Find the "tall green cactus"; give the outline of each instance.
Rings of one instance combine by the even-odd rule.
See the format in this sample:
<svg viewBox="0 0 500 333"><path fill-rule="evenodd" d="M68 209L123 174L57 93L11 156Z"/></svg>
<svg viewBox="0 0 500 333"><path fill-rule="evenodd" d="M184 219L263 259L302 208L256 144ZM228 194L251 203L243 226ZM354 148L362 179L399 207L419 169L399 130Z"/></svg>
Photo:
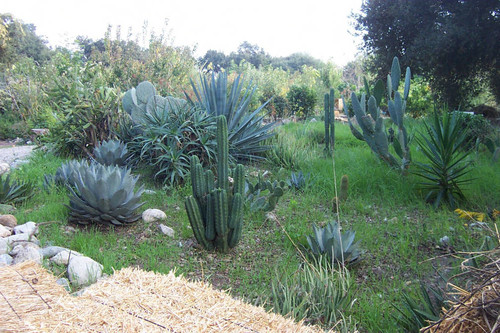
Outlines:
<svg viewBox="0 0 500 333"><path fill-rule="evenodd" d="M325 152L330 155L330 146L332 150L334 150L335 138L335 125L334 102L334 89L330 89L330 93L326 93L324 97L324 110L325 114L324 118L325 128Z"/></svg>
<svg viewBox="0 0 500 333"><path fill-rule="evenodd" d="M348 116L348 121L352 132L355 137L366 142L375 154L391 166L406 171L411 160L407 132L403 124L406 101L409 93L411 72L409 66L406 71L404 92L403 99L397 90L399 85L401 72L398 58L394 57L390 73L387 78L388 104L389 113L392 121L398 126L398 134L393 143L394 150L401 160L399 160L389 152L389 140L385 128L383 119L380 115L380 104L383 93L383 86L380 80L375 84L374 88L371 92L365 79L365 88L368 92L362 94L359 100L354 92L351 94L351 101L354 113L361 132L356 128ZM348 115L346 104L344 103L345 112ZM373 95L369 94L373 91Z"/></svg>
<svg viewBox="0 0 500 333"><path fill-rule="evenodd" d="M215 182L214 175L211 170L204 171L197 156L191 156L191 175L193 195L186 198L185 204L188 217L196 239L205 249L210 250L216 249L222 252L227 252L229 248L235 247L241 238L243 207L243 197L245 185L245 175L243 165L238 164L233 171L233 182L231 186L229 179L227 122L225 116L218 116L217 121L217 181Z"/></svg>

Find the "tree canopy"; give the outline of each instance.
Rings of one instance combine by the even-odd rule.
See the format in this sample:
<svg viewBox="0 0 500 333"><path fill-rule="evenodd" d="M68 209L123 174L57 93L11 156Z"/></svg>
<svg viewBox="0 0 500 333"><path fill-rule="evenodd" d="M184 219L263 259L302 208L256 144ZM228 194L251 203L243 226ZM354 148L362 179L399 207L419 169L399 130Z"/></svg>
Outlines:
<svg viewBox="0 0 500 333"><path fill-rule="evenodd" d="M411 66L412 72L427 76L434 91L439 94L439 99L452 107L465 106L484 86L489 87L498 101L500 97L500 1L494 0L364 0L360 14L355 16L357 30L363 37L363 48L373 56L372 69L376 69L380 77L388 74L393 56L398 56L403 65Z"/></svg>

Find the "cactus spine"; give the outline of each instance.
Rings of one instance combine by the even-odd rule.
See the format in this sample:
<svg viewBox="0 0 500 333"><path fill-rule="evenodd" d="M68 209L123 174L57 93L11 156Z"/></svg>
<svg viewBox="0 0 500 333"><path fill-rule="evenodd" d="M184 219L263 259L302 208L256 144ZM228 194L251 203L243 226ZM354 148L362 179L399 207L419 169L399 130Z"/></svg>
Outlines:
<svg viewBox="0 0 500 333"><path fill-rule="evenodd" d="M233 173L234 180L231 187L229 181L227 120L224 116L218 116L217 121L217 182L211 169L204 172L197 156L191 156L191 174L193 195L186 198L185 205L190 223L198 243L208 250L216 249L222 252L227 252L229 248L236 246L241 237L245 173L242 165L238 163Z"/></svg>
<svg viewBox="0 0 500 333"><path fill-rule="evenodd" d="M332 151L334 150L335 138L335 128L334 124L335 120L334 107L334 89L330 89L330 93L326 93L324 97L324 110L325 114L324 118L325 126L325 152L330 155L330 146Z"/></svg>
<svg viewBox="0 0 500 333"><path fill-rule="evenodd" d="M360 100L353 91L351 97L351 101L354 113L361 132L354 126L349 117L348 118L351 131L355 137L366 142L375 154L391 166L406 171L411 160L406 129L403 124L406 101L409 93L411 72L409 66L406 71L403 99L397 89L398 89L401 73L398 57L394 57L390 73L387 78L388 108L391 119L398 127L398 134L393 143L394 150L401 160L399 160L389 152L389 142L383 120L380 116L380 104L383 93L383 84L378 79L371 96L369 87L365 79L365 85L367 92L362 94ZM344 102L345 113L348 115L347 109Z"/></svg>

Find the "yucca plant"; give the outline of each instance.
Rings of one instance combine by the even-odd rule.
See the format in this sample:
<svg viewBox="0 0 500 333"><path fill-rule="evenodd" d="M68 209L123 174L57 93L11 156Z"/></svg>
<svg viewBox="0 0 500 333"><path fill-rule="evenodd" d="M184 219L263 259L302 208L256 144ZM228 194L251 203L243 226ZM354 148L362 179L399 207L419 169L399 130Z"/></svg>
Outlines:
<svg viewBox="0 0 500 333"><path fill-rule="evenodd" d="M437 209L444 200L453 210L457 205L457 199L465 199L460 187L468 183L472 180L463 178L469 171L470 162L465 161L471 151L463 149L466 142L466 132L462 130L461 119L454 114L446 113L441 119L436 112L430 122L424 122L426 135L421 134L416 140L421 150L427 159L429 163L416 163L417 169L414 173L426 180L419 184L421 188L427 192L425 200L430 203Z"/></svg>
<svg viewBox="0 0 500 333"><path fill-rule="evenodd" d="M127 148L127 144L121 141L117 140L110 140L108 141L103 141L94 149L93 153L95 161L103 165L108 166L112 165L121 166L125 166L129 157Z"/></svg>
<svg viewBox="0 0 500 333"><path fill-rule="evenodd" d="M68 187L70 192L70 202L68 208L70 209L69 220L80 224L91 224L114 225L116 226L129 224L138 220L140 215L135 214L135 210L143 205L140 201L143 190L143 185L134 193L134 188L138 178L131 175L130 170L114 166L105 166L97 164L93 164L88 167L80 170L73 187Z"/></svg>
<svg viewBox="0 0 500 333"><path fill-rule="evenodd" d="M210 81L206 76L200 75L200 79L197 86L191 79L191 82L196 99L196 103L210 114L216 116L224 115L227 120L229 136L230 154L237 159L249 159L262 158L258 155L270 148L264 144L265 140L273 136L272 130L274 126L274 123L264 125L263 122L264 115L262 115L264 108L269 101L263 104L253 111L250 110L250 103L256 90L256 86L252 86L251 82L245 86L241 75L235 78L231 86L230 90L228 90L228 76L226 72L222 72L217 75L213 72ZM195 103L186 93L186 96L190 103L195 104Z"/></svg>
<svg viewBox="0 0 500 333"><path fill-rule="evenodd" d="M28 199L33 195L33 188L32 183L13 180L11 182L10 175L0 175L0 204L14 204L19 203Z"/></svg>
<svg viewBox="0 0 500 333"><path fill-rule="evenodd" d="M360 257L361 251L359 248L359 242L354 242L355 232L351 230L341 233L339 224L334 220L323 228L313 225L314 234L307 236L307 241L314 256L327 255L332 262L337 262L343 265L352 264L358 261Z"/></svg>

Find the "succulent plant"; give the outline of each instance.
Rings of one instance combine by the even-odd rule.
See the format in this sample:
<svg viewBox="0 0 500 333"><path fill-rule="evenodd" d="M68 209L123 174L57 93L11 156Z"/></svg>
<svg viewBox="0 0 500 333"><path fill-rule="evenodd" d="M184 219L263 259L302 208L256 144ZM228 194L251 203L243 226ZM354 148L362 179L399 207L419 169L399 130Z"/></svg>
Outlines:
<svg viewBox="0 0 500 333"><path fill-rule="evenodd" d="M335 125L334 102L334 89L331 89L329 95L327 92L324 97L324 107L325 115L324 119L325 129L325 152L330 155L330 146L333 151L335 142Z"/></svg>
<svg viewBox="0 0 500 333"><path fill-rule="evenodd" d="M245 186L245 194L246 198L245 202L249 205L251 211L256 211L261 210L266 211L270 211L274 210L279 199L284 193L284 189L286 185L285 181L281 181L275 180L274 182L268 181L270 180L264 181L259 174L257 183L253 184L247 180Z"/></svg>
<svg viewBox="0 0 500 333"><path fill-rule="evenodd" d="M343 175L341 179L340 191L339 192L338 197L334 197L332 201L332 209L335 214L336 212L339 204L344 202L347 200L349 183L348 177L347 175Z"/></svg>
<svg viewBox="0 0 500 333"><path fill-rule="evenodd" d="M140 215L135 214L135 210L143 205L140 201L143 190L142 186L135 193L134 190L138 178L131 175L130 170L114 166L105 166L98 164L91 164L90 166L79 170L73 187L68 187L70 192L70 200L68 208L70 209L69 220L81 224L90 224L94 223L106 225L124 225L132 223L138 220Z"/></svg>
<svg viewBox="0 0 500 333"><path fill-rule="evenodd" d="M73 186L77 179L80 171L89 167L89 163L85 160L70 160L70 161L63 163L56 171L55 175L44 175L44 179L43 186L47 191L52 185L61 186L67 186L65 185Z"/></svg>
<svg viewBox="0 0 500 333"><path fill-rule="evenodd" d="M208 250L216 249L222 252L227 252L229 248L236 246L241 238L245 176L243 165L238 164L233 172L233 182L231 186L229 181L228 140L227 124L226 117L222 115L217 117L217 181L214 180L214 173L210 170L204 171L197 156L192 156L190 160L191 168L191 175L193 195L186 198L185 205L189 220L198 243Z"/></svg>
<svg viewBox="0 0 500 333"><path fill-rule="evenodd" d="M95 148L93 152L95 161L103 165L108 166L113 165L120 166L124 166L127 164L128 154L127 145L122 142L118 140L111 140L107 141L103 141L99 146Z"/></svg>
<svg viewBox="0 0 500 333"><path fill-rule="evenodd" d="M31 183L12 180L11 182L10 175L0 175L0 204L7 204L11 203L14 204L19 203L28 199L33 195L33 187Z"/></svg>
<svg viewBox="0 0 500 333"><path fill-rule="evenodd" d="M339 225L335 220L323 228L313 225L314 234L307 236L307 240L313 255L317 256L326 254L330 259L344 265L352 264L359 260L360 255L359 242L354 243L355 233L354 231L347 231L341 234Z"/></svg>
<svg viewBox="0 0 500 333"><path fill-rule="evenodd" d="M310 173L305 174L301 171L296 172L298 173L292 172L290 177L287 181L288 186L297 190L301 191L305 189L309 186L310 186L311 177Z"/></svg>

